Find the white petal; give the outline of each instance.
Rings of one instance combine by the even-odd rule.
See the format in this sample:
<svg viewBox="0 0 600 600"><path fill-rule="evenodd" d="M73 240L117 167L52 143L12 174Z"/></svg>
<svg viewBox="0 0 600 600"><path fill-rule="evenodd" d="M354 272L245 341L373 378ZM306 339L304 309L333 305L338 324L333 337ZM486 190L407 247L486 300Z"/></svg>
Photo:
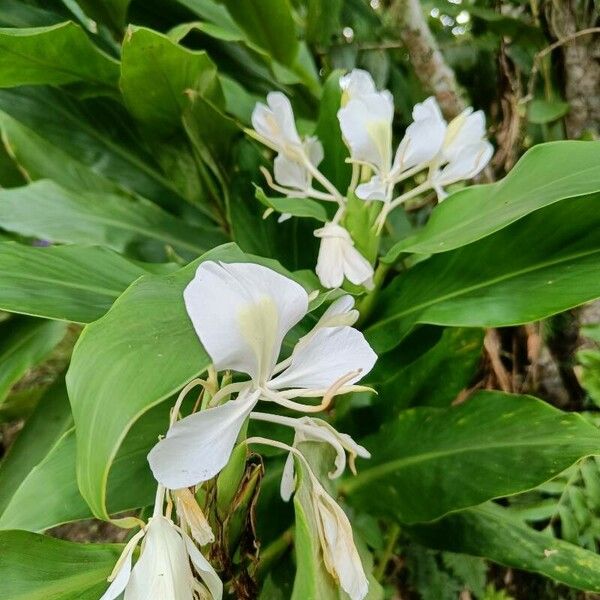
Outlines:
<svg viewBox="0 0 600 600"><path fill-rule="evenodd" d="M219 263L208 261L199 266L194 278L184 291L185 306L195 329L204 347L210 356L217 370L231 369L247 373L257 382L268 378L277 359L284 336L308 311L308 295L300 285L288 278L260 265L249 263Z"/></svg>
<svg viewBox="0 0 600 600"><path fill-rule="evenodd" d="M182 534L189 557L197 572L210 592L213 600L221 600L223 593L223 584L219 577L211 565L197 548L192 541L187 535Z"/></svg>
<svg viewBox="0 0 600 600"><path fill-rule="evenodd" d="M284 153L279 153L274 161L274 176L277 183L283 186L299 190L306 190L309 186L312 178L305 167L297 161L289 158Z"/></svg>
<svg viewBox="0 0 600 600"><path fill-rule="evenodd" d="M431 96L421 103L417 103L413 108L412 115L413 120L416 121L428 119L433 119L441 122L445 125L446 124L441 112L439 105L435 97Z"/></svg>
<svg viewBox="0 0 600 600"><path fill-rule="evenodd" d="M282 474L280 485L280 495L284 502L288 502L295 490L296 483L295 478L294 459L292 453L290 452L287 457Z"/></svg>
<svg viewBox="0 0 600 600"><path fill-rule="evenodd" d="M326 232L326 228L321 228L313 233L318 237L322 237L317 260L316 272L322 285L326 288L335 288L339 287L343 284L344 276L344 259L342 246L337 238L322 234Z"/></svg>
<svg viewBox="0 0 600 600"><path fill-rule="evenodd" d="M352 159L369 163L377 170L383 173L387 173L391 166L392 121L394 110L393 98L387 90L351 100L337 112L343 136L350 149Z"/></svg>
<svg viewBox="0 0 600 600"><path fill-rule="evenodd" d="M368 182L358 185L355 191L357 197L363 200L377 200L384 201L388 200L388 185L381 179L379 175L374 175Z"/></svg>
<svg viewBox="0 0 600 600"><path fill-rule="evenodd" d="M318 328L324 327L341 326L345 325L350 326L355 323L359 316L358 311L354 309L355 302L353 297L349 295L344 295L332 303L323 314L315 327Z"/></svg>
<svg viewBox="0 0 600 600"><path fill-rule="evenodd" d="M377 91L374 81L370 73L361 69L353 69L351 72L341 77L339 81L340 87L344 93L344 99L341 104L345 104L344 100L348 101L354 98L359 98L366 95L374 93Z"/></svg>
<svg viewBox="0 0 600 600"><path fill-rule="evenodd" d="M394 176L400 175L404 171L420 164L424 164L430 162L439 152L442 146L445 134L446 127L444 122L437 119L428 118L413 122L407 129L404 137L399 146L395 156L393 166Z"/></svg>
<svg viewBox="0 0 600 600"><path fill-rule="evenodd" d="M324 150L322 144L316 136L311 136L306 139L303 144L307 155L310 161L314 166L318 166L322 161L324 157Z"/></svg>
<svg viewBox="0 0 600 600"><path fill-rule="evenodd" d="M192 589L193 577L185 544L181 536L170 521L164 517L158 516L151 519L148 526L145 540L140 557L132 570L131 576L125 592L124 600L152 600L162 598L172 600L193 600L193 593Z"/></svg>
<svg viewBox="0 0 600 600"><path fill-rule="evenodd" d="M169 489L177 489L192 486L212 478L227 464L240 430L249 414L257 402L259 393L245 390L237 398L217 407L195 413L175 423L168 431L166 437L153 447L148 456L149 463L156 480Z"/></svg>
<svg viewBox="0 0 600 600"><path fill-rule="evenodd" d="M116 600L125 589L130 579L132 567L132 556L135 549L135 545L132 545L130 549L128 550L126 555L121 558L122 562L121 566L114 579L106 591L100 599L101 600Z"/></svg>
<svg viewBox="0 0 600 600"><path fill-rule="evenodd" d="M317 510L325 545L323 549L324 559L326 566L339 581L341 588L350 596L351 600L361 600L367 595L369 584L354 542L350 523L345 513L331 497L322 490L316 502Z"/></svg>
<svg viewBox="0 0 600 600"><path fill-rule="evenodd" d="M301 141L296 129L293 111L289 100L282 92L272 92L267 95L267 106L260 103L256 105L251 118L253 126L257 133L261 136L277 149L283 151L292 146L296 147L301 145Z"/></svg>
<svg viewBox="0 0 600 600"><path fill-rule="evenodd" d="M353 245L345 245L343 249L344 259L344 272L347 279L352 283L356 285L364 285L369 288L368 282L370 281L374 273L372 265Z"/></svg>
<svg viewBox="0 0 600 600"><path fill-rule="evenodd" d="M278 223L282 223L292 218L292 215L289 213L281 213L277 220Z"/></svg>
<svg viewBox="0 0 600 600"><path fill-rule="evenodd" d="M479 143L485 138L485 114L481 111L473 112L473 108L469 107L449 123L446 134L443 151L446 159L450 161L454 160L464 147Z"/></svg>
<svg viewBox="0 0 600 600"><path fill-rule="evenodd" d="M461 151L452 162L449 163L434 176L435 185L442 186L449 185L459 181L473 178L487 165L493 154L493 147L488 141L482 141L475 144L463 147Z"/></svg>
<svg viewBox="0 0 600 600"><path fill-rule="evenodd" d="M361 332L351 327L330 327L319 329L305 344L301 344L293 352L290 366L268 384L273 389L299 388L308 389L318 389L327 388L344 376L353 371L361 370L360 374L346 384L351 385L366 375L374 366L377 356L371 348Z"/></svg>

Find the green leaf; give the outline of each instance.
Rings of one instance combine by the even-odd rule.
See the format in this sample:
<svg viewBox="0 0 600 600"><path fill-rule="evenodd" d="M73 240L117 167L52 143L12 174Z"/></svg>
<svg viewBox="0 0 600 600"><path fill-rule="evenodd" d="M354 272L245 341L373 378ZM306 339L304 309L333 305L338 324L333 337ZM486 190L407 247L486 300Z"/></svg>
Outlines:
<svg viewBox="0 0 600 600"><path fill-rule="evenodd" d="M327 213L325 208L317 201L306 198L279 198L267 197L261 187L255 186L255 197L265 206L272 209L281 214L289 214L296 217L302 217L311 218L323 222L327 222Z"/></svg>
<svg viewBox="0 0 600 600"><path fill-rule="evenodd" d="M2 531L0 535L0 597L10 600L98 600L107 587L107 578L111 572L122 550L122 545L78 544L22 531Z"/></svg>
<svg viewBox="0 0 600 600"><path fill-rule="evenodd" d="M298 54L299 49L292 12L289 0L245 0L241 2L237 0L222 0L226 7L239 26L247 35L250 40L267 51L278 61L284 65L292 65Z"/></svg>
<svg viewBox="0 0 600 600"><path fill-rule="evenodd" d="M426 226L413 236L402 240L392 248L385 258L386 262L394 262L403 251L426 254L445 252L476 241L501 229L534 211L564 199L600 191L600 146L592 142L572 141L562 141L538 145L527 152L504 179L496 183L469 187L454 194L435 208Z"/></svg>
<svg viewBox="0 0 600 600"><path fill-rule="evenodd" d="M476 505L487 500L528 490L548 480L583 457L600 452L600 431L575 413L564 413L535 398L494 392L479 392L461 405L446 409L420 408L405 411L375 434L361 442L372 453L372 459L361 462L359 475L344 482L344 489L349 501L357 507L407 523L433 520L453 511Z"/></svg>
<svg viewBox="0 0 600 600"><path fill-rule="evenodd" d="M11 387L33 367L44 360L65 335L67 326L63 323L19 317L3 321L0 325L0 404L6 399Z"/></svg>
<svg viewBox="0 0 600 600"><path fill-rule="evenodd" d="M569 103L553 100L555 101L550 101L542 99L534 99L528 105L527 115L529 122L536 124L543 124L552 122L566 115L569 111L570 107Z"/></svg>
<svg viewBox="0 0 600 600"><path fill-rule="evenodd" d="M36 133L6 113L0 111L0 129L5 147L9 154L17 164L28 180L35 180L45 178L51 179L63 186L77 191L110 192L117 192L119 186L66 153L58 147L47 141Z"/></svg>
<svg viewBox="0 0 600 600"><path fill-rule="evenodd" d="M378 359L376 375L369 378L378 393L374 399L379 415L384 419L394 418L402 410L411 406L431 406L443 408L449 406L461 391L467 387L474 376L481 358L484 333L482 329L446 328L438 343L411 363L406 365L405 352L388 352ZM416 330L415 335L422 336L422 331ZM410 344L409 351L414 351L414 345ZM394 398L393 403L388 400Z"/></svg>
<svg viewBox="0 0 600 600"><path fill-rule="evenodd" d="M435 255L396 278L383 292L376 312L379 320L367 328L366 335L377 350L382 351L394 347L416 323L428 323L440 325L490 327L520 324L540 319L596 298L600 295L600 226L599 195L569 199L536 212L500 231L477 242L450 252Z"/></svg>
<svg viewBox="0 0 600 600"><path fill-rule="evenodd" d="M28 236L55 242L81 244L98 244L120 252L130 250L150 240L182 250L194 257L215 246L226 241L225 235L215 227L211 229L192 225L167 213L152 203L144 199L104 194L71 192L46 179L21 188L0 190L0 222L4 229Z"/></svg>
<svg viewBox="0 0 600 600"><path fill-rule="evenodd" d="M76 82L84 82L100 88L112 88L116 86L119 75L118 62L100 50L80 27L71 21L46 27L15 29L0 29L0 52L5 58L0 64L0 87L9 87L32 84L39 85L59 85Z"/></svg>
<svg viewBox="0 0 600 600"><path fill-rule="evenodd" d="M582 386L588 393L593 402L600 407L600 350L588 348L577 352L577 360L581 366L578 378Z"/></svg>
<svg viewBox="0 0 600 600"><path fill-rule="evenodd" d="M506 566L536 572L572 587L589 591L600 592L600 556L570 543L555 539L548 535L530 528L522 522L509 514L507 510L491 503L451 515L435 523L410 527L407 531L420 542L435 548L474 555L483 557Z"/></svg>
<svg viewBox="0 0 600 600"><path fill-rule="evenodd" d="M153 135L167 135L180 127L182 114L189 101L187 91L192 90L204 95L218 106L224 103L215 65L204 51L195 51L189 50L175 43L166 36L146 28L130 26L125 37L122 52L122 63L120 85L126 105L134 117L151 130Z"/></svg>
<svg viewBox="0 0 600 600"><path fill-rule="evenodd" d="M165 206L177 200L173 185L160 171L155 159L139 141L132 137L131 132L135 130L135 122L129 117L121 104L104 98L88 99L84 102L78 102L62 89L38 86L0 90L0 108L25 127L39 136L44 143L44 152L52 157L56 154L56 160L63 171L69 171L72 160L65 163L64 155L81 163L96 173L114 181L120 186ZM57 169L55 173L47 173L59 184L64 173ZM58 155L51 146L63 152ZM100 189L92 187L92 192Z"/></svg>
<svg viewBox="0 0 600 600"><path fill-rule="evenodd" d="M340 18L343 5L343 0L307 0L308 7L306 19L306 38L312 44L323 46L327 46L332 42L331 38L341 30Z"/></svg>
<svg viewBox="0 0 600 600"><path fill-rule="evenodd" d="M94 0L77 0L78 3L89 16L95 21L105 24L114 31L120 32L126 24L127 11L131 0L105 0L101 3Z"/></svg>
<svg viewBox="0 0 600 600"><path fill-rule="evenodd" d="M26 423L14 442L10 446L8 452L0 464L0 514L2 514L16 491L31 471L48 453L57 441L72 425L71 411L63 378L60 378L54 385L50 387L40 400L37 407Z"/></svg>
<svg viewBox="0 0 600 600"><path fill-rule="evenodd" d="M116 298L136 279L147 272L145 269L104 248L75 246L40 248L34 248L11 242L0 243L0 309L7 311L54 319L84 323L98 319L108 310Z"/></svg>

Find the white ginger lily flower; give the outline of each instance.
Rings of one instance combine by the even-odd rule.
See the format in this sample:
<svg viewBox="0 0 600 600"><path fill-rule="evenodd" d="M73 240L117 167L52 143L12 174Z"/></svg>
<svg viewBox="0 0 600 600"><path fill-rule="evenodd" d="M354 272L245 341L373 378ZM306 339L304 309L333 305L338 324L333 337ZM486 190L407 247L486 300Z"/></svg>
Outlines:
<svg viewBox="0 0 600 600"><path fill-rule="evenodd" d="M213 568L196 547L190 538L169 519L161 515L154 515L141 531L132 538L125 548L110 578L111 584L100 600L116 600L124 591L124 600L195 600L200 599L221 600L223 589L222 583ZM144 538L140 557L132 569L132 562L134 550L142 538ZM196 581L191 564L203 582Z"/></svg>
<svg viewBox="0 0 600 600"><path fill-rule="evenodd" d="M313 197L325 200L335 200L339 194L335 195L314 190L312 186L313 177L323 178L317 169L324 156L322 143L314 136L302 139L297 131L292 107L288 98L280 92L272 92L267 95L267 104L257 103L251 117L254 132L249 132L261 142L278 153L274 162L274 174L276 185L267 170L262 170L270 187L288 196Z"/></svg>
<svg viewBox="0 0 600 600"><path fill-rule="evenodd" d="M364 571L361 560L354 542L351 525L344 511L326 491L317 480L313 479L312 501L317 522L317 527L325 566L329 573L338 581L340 586L349 596L351 600L362 600L367 595L369 583Z"/></svg>
<svg viewBox="0 0 600 600"><path fill-rule="evenodd" d="M294 449L300 442L313 441L328 443L336 451L335 464L335 470L329 473L330 479L336 479L342 475L346 466L346 453L348 453L351 472L355 473L355 460L357 456L367 459L371 457L370 453L362 446L357 443L347 434L339 432L327 422L321 419L308 417L302 417L298 419L292 419L285 417L269 418L272 416L258 413L250 416L256 419L290 425L295 428ZM280 486L280 493L283 500L288 502L296 487L293 452L289 452L285 463ZM293 425L287 421L297 421Z"/></svg>
<svg viewBox="0 0 600 600"><path fill-rule="evenodd" d="M448 124L443 144L440 153L432 165L429 179L441 202L447 195L443 187L459 181L473 178L487 165L493 154L493 146L486 140L485 117L483 111L474 111L470 106Z"/></svg>
<svg viewBox="0 0 600 600"><path fill-rule="evenodd" d="M342 93L341 105L344 106L352 99L359 99L370 94L378 93L373 79L371 75L368 71L360 69L354 69L340 78L339 82Z"/></svg>
<svg viewBox="0 0 600 600"><path fill-rule="evenodd" d="M322 285L327 288L336 288L342 286L345 277L355 285L363 285L368 288L372 287L373 268L369 261L355 248L354 243L348 231L344 228L334 223L326 223L324 227L313 232L315 236L321 238L320 248L317 261L316 272Z"/></svg>
<svg viewBox="0 0 600 600"><path fill-rule="evenodd" d="M443 142L446 129L446 124L433 97L414 107L412 115L413 121L406 130L405 134L398 147L391 166L376 169L376 174L367 182L360 185L356 188L356 196L364 200L378 200L386 202L390 200L395 184L427 167L440 151Z"/></svg>
<svg viewBox="0 0 600 600"><path fill-rule="evenodd" d="M259 399L275 402L285 407L306 412L315 412L323 409L323 405L313 406L294 402L291 398L323 396L329 402L332 396L363 388L353 385L371 370L377 357L361 333L350 326L320 327L306 340L296 346L289 358L277 364L284 336L308 313L308 294L300 285L288 278L260 265L249 263L220 263L208 261L201 264L184 293L185 304L194 328L217 370L235 370L249 375L252 381L227 385L213 399L214 405L233 392L239 392L238 397L223 404L188 416L172 425L167 434L149 453L148 459L156 480L171 489L188 487L212 478L226 465L241 428Z"/></svg>

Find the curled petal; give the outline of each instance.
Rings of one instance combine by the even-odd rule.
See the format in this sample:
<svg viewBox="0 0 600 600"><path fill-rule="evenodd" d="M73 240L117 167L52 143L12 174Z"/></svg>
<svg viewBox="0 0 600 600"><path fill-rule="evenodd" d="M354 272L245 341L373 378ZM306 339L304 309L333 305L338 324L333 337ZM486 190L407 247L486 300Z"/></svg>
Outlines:
<svg viewBox="0 0 600 600"><path fill-rule="evenodd" d="M370 73L361 69L354 69L347 74L341 77L339 81L340 87L343 93L342 102L342 106L350 100L363 97L370 94L376 93L377 91L374 81Z"/></svg>
<svg viewBox="0 0 600 600"><path fill-rule="evenodd" d="M356 196L361 199L366 201L371 200L375 200L384 201L388 200L388 184L384 181L383 181L379 175L374 175L368 182L358 185L355 191Z"/></svg>
<svg viewBox="0 0 600 600"><path fill-rule="evenodd" d="M197 548L189 537L184 532L183 539L190 559L196 571L208 589L211 595L211 600L221 600L223 593L223 584L219 577L211 565Z"/></svg>
<svg viewBox="0 0 600 600"><path fill-rule="evenodd" d="M306 291L294 281L266 267L251 263L221 263L206 261L199 266L193 279L183 292L186 308L198 336L217 370L231 369L247 373L258 383L268 378L276 362L284 336L306 314L308 307L308 297Z"/></svg>
<svg viewBox="0 0 600 600"><path fill-rule="evenodd" d="M446 160L451 161L455 160L465 147L474 145L485 139L485 116L482 110L474 112L470 106L449 123L447 129L443 147L443 153Z"/></svg>
<svg viewBox="0 0 600 600"><path fill-rule="evenodd" d="M100 599L101 600L116 600L122 593L125 589L130 579L132 568L132 556L135 549L135 545L132 545L125 548L124 553L120 559L120 567L116 573L109 587Z"/></svg>
<svg viewBox="0 0 600 600"><path fill-rule="evenodd" d="M227 464L240 430L258 400L259 391L251 392L244 390L237 398L217 407L195 413L175 423L169 430L166 437L153 447L148 456L149 463L156 480L169 489L178 489L192 486L212 478Z"/></svg>
<svg viewBox="0 0 600 600"><path fill-rule="evenodd" d="M345 383L351 385L357 382L371 370L375 363L377 356L371 348L361 332L351 327L339 327L321 328L304 344L299 345L293 352L290 366L268 383L269 388L276 390L291 388L310 389L317 389L328 388L347 374L356 371L360 373Z"/></svg>
<svg viewBox="0 0 600 600"><path fill-rule="evenodd" d="M280 495L284 502L288 502L295 490L296 482L295 478L294 459L291 451L287 456L282 475L280 486Z"/></svg>
<svg viewBox="0 0 600 600"><path fill-rule="evenodd" d="M488 141L482 141L463 148L453 161L449 163L436 174L432 179L436 186L445 186L459 181L473 178L487 165L493 154L493 147Z"/></svg>
<svg viewBox="0 0 600 600"><path fill-rule="evenodd" d="M257 104L252 114L251 121L255 130L270 146L279 151L289 151L290 147L295 147L300 146L301 141L296 128L293 111L289 100L282 92L272 92L267 95L267 105L260 103Z"/></svg>

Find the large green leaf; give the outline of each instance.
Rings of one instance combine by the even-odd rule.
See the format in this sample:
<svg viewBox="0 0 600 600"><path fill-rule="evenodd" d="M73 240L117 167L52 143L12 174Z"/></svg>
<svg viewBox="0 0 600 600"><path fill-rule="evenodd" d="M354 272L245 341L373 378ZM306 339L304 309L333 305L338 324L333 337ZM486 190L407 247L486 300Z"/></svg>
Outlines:
<svg viewBox="0 0 600 600"><path fill-rule="evenodd" d="M0 190L0 223L3 228L23 235L56 242L82 244L97 244L122 252L132 249L149 240L181 250L194 257L215 246L226 241L224 234L215 227L211 229L194 226L167 213L149 201L122 196L95 193L71 192L46 179L21 188Z"/></svg>
<svg viewBox="0 0 600 600"><path fill-rule="evenodd" d="M79 102L70 94L59 88L36 86L0 90L0 108L43 140L47 160L54 157L61 169L68 170L68 164L64 160L64 154L125 188L164 205L172 204L176 197L173 184L163 176L152 154L132 134L135 130L135 124L121 104L105 98L88 99L84 102ZM18 157L25 154L29 147L25 141L15 149ZM47 172L47 176L60 183L63 172ZM52 150L53 146L64 152L59 154ZM28 169L25 155L24 167Z"/></svg>
<svg viewBox="0 0 600 600"><path fill-rule="evenodd" d="M71 411L63 378L61 378L48 390L40 400L37 407L26 423L16 439L9 448L8 452L0 464L0 514L2 514L16 491L32 470L50 451L57 441L72 425Z"/></svg>
<svg viewBox="0 0 600 600"><path fill-rule="evenodd" d="M270 53L274 59L285 65L291 65L297 57L299 49L291 8L289 0L224 0L225 5L237 23L253 42Z"/></svg>
<svg viewBox="0 0 600 600"><path fill-rule="evenodd" d="M598 554L532 529L499 506L490 503L451 515L435 523L410 527L407 531L420 542L435 548L480 556L510 567L536 572L575 588L596 592L600 592L600 558Z"/></svg>
<svg viewBox="0 0 600 600"><path fill-rule="evenodd" d="M34 131L25 126L8 114L0 111L0 130L2 134L2 140L8 152L17 164L28 180L34 180L48 178L66 187L77 191L114 192L118 191L118 185L71 156L58 147L41 137Z"/></svg>
<svg viewBox="0 0 600 600"><path fill-rule="evenodd" d="M0 246L0 309L8 311L54 319L86 323L97 319L107 311L115 300L135 279L147 273L145 269L104 248L75 246L35 248L12 242L2 242Z"/></svg>
<svg viewBox="0 0 600 600"><path fill-rule="evenodd" d="M498 392L479 392L460 406L445 409L419 408L405 411L362 442L372 455L371 460L362 462L359 475L344 482L344 491L351 503L370 512L391 517L407 523L433 520L449 512L476 505L487 500L528 490L551 478L584 456L600 453L600 431L576 413L564 413L533 397L506 394Z"/></svg>
<svg viewBox="0 0 600 600"><path fill-rule="evenodd" d="M593 299L600 295L600 196L592 195L567 200L533 213L504 229L477 242L450 252L436 255L397 277L383 293L376 311L377 321L367 328L367 336L379 352L394 347L416 323L479 327L513 325L540 319Z"/></svg>
<svg viewBox="0 0 600 600"><path fill-rule="evenodd" d="M445 252L473 242L493 233L532 212L564 199L600 191L600 145L593 142L571 141L562 141L538 145L528 151L505 178L497 183L470 187L453 195L434 209L426 226L413 236L402 240L391 249L385 260L394 261L403 251L426 254Z"/></svg>
<svg viewBox="0 0 600 600"><path fill-rule="evenodd" d="M191 90L202 94L219 105L224 103L215 65L204 51L191 51L175 43L166 36L148 29L130 26L128 30L123 44L120 86L127 106L136 119L152 129L153 135L170 133L180 126L183 111L188 103L187 91Z"/></svg>
<svg viewBox="0 0 600 600"><path fill-rule="evenodd" d="M172 275L144 277L129 288L103 318L85 328L75 348L67 377L67 383L77 430L78 452L78 477L81 493L97 516L107 519L106 490L109 471L120 445L127 432L143 413L170 396L186 382L204 370L210 362L189 322L183 301L183 289L192 278L200 261L196 261ZM226 246L204 256L202 260L211 258L244 260L242 254L233 246Z"/></svg>
<svg viewBox="0 0 600 600"><path fill-rule="evenodd" d="M9 87L32 84L45 84L58 85L76 82L85 82L101 88L110 88L116 86L119 75L118 62L102 52L79 26L72 22L43 27L16 29L0 29L0 52L3 56L0 66L0 87Z"/></svg>
<svg viewBox="0 0 600 600"><path fill-rule="evenodd" d="M123 548L117 545L78 544L22 531L2 531L0 535L0 597L9 600L98 600L108 585L106 581Z"/></svg>
<svg viewBox="0 0 600 600"><path fill-rule="evenodd" d="M23 317L18 317L3 321L0 325L0 404L4 401L12 386L33 367L45 359L64 336L66 329L66 324L53 321L45 321Z"/></svg>

